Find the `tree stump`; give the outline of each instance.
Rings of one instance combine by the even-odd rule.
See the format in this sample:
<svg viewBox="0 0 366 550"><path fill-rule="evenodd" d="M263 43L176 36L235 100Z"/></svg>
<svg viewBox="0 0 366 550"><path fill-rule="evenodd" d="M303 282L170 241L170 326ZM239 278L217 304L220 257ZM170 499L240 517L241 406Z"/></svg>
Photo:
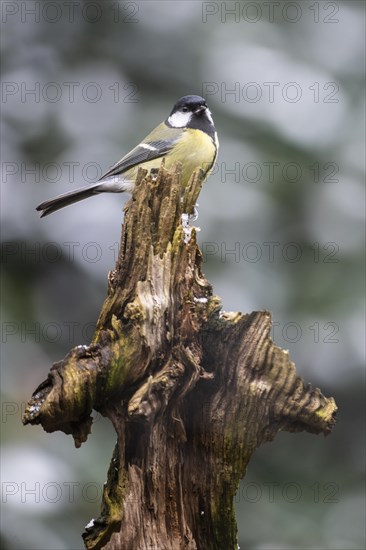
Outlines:
<svg viewBox="0 0 366 550"><path fill-rule="evenodd" d="M181 168L179 164L171 173L161 167L156 178L140 169L132 198L126 207L118 260L108 279L108 294L101 311L92 343L88 346L77 346L61 361L53 365L47 378L35 391L24 414L23 424L41 424L47 432L59 430L72 435L77 448L86 440L92 425L92 408L111 420L118 437L105 484L100 518L90 522L83 536L86 549L129 550L144 549L157 550L200 549L233 550L237 548L237 530L233 500L254 450L282 430L329 434L334 424L337 407L333 398L327 398L298 377L287 352L276 346L270 338L271 318L269 312L237 313L222 311L221 304L201 270L202 256L196 242L196 230L186 221L193 210L202 185L202 173L196 170L185 190L181 184Z"/></svg>

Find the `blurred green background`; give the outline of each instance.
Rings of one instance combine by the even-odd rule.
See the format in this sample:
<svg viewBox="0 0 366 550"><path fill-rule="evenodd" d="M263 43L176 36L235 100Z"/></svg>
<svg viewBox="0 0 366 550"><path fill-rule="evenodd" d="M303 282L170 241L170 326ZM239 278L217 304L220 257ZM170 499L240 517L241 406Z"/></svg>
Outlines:
<svg viewBox="0 0 366 550"><path fill-rule="evenodd" d="M187 94L204 94L214 115L221 145L217 168L200 195L199 240L205 257L204 270L227 311L268 309L273 313L275 343L289 350L300 375L337 399L339 420L330 438L284 433L256 452L235 500L241 549L283 549L290 548L365 549L364 442L364 154L364 52L365 8L363 1L231 2L170 1L40 2L1 2L2 13L2 306L1 396L2 400L2 542L5 549L83 549L80 533L87 522L98 515L102 488L116 436L108 421L97 416L89 441L76 451L71 438L59 433L46 435L40 427L21 427L21 413L34 388L45 378L52 363L62 358L73 345L88 343L106 293L107 272L113 268L118 249L124 196L99 196L40 220L34 208L40 201L95 180L167 116L177 98Z"/></svg>

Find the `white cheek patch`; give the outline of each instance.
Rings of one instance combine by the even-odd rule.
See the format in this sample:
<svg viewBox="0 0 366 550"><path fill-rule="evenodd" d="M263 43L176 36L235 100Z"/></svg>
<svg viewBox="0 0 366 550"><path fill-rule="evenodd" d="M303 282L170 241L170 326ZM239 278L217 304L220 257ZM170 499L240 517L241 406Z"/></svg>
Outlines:
<svg viewBox="0 0 366 550"><path fill-rule="evenodd" d="M177 128L181 128L186 127L189 122L191 118L192 114L191 112L182 112L178 111L170 116L168 119L168 123L173 127Z"/></svg>
<svg viewBox="0 0 366 550"><path fill-rule="evenodd" d="M205 114L207 118L210 122L213 126L214 124L211 112L208 107L207 109L206 107Z"/></svg>

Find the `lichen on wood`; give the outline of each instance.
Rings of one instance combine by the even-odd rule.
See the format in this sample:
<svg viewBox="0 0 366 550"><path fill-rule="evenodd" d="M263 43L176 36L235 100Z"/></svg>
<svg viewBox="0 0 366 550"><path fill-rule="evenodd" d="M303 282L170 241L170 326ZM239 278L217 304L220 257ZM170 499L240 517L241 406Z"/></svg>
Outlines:
<svg viewBox="0 0 366 550"><path fill-rule="evenodd" d="M181 186L181 165L169 172L162 166L156 178L140 168L133 195L126 208L118 260L108 279L108 294L101 311L91 345L74 347L63 360L54 364L47 378L35 391L24 414L23 423L40 424L49 432L60 430L72 435L77 447L86 441L92 425L91 413L94 409L110 419L117 433L117 441L104 490L100 517L87 527L83 537L87 549L209 549L237 549L237 532L233 499L253 452L265 441L271 441L280 430L328 434L333 427L337 408L333 398L325 398L319 389L306 385L297 374L287 352L276 346L270 338L271 315L264 311L247 314L223 312L220 301L202 272L202 256L196 241L196 229L186 227L181 215L192 214L204 179L200 170L194 173L186 190Z"/></svg>

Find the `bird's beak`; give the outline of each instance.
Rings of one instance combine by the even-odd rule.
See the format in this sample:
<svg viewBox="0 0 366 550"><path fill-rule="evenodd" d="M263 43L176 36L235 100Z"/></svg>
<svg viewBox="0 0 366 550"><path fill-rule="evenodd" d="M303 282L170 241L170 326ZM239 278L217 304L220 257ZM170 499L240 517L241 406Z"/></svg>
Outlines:
<svg viewBox="0 0 366 550"><path fill-rule="evenodd" d="M199 107L195 110L195 114L200 114L204 112L207 108L207 107L203 105Z"/></svg>

